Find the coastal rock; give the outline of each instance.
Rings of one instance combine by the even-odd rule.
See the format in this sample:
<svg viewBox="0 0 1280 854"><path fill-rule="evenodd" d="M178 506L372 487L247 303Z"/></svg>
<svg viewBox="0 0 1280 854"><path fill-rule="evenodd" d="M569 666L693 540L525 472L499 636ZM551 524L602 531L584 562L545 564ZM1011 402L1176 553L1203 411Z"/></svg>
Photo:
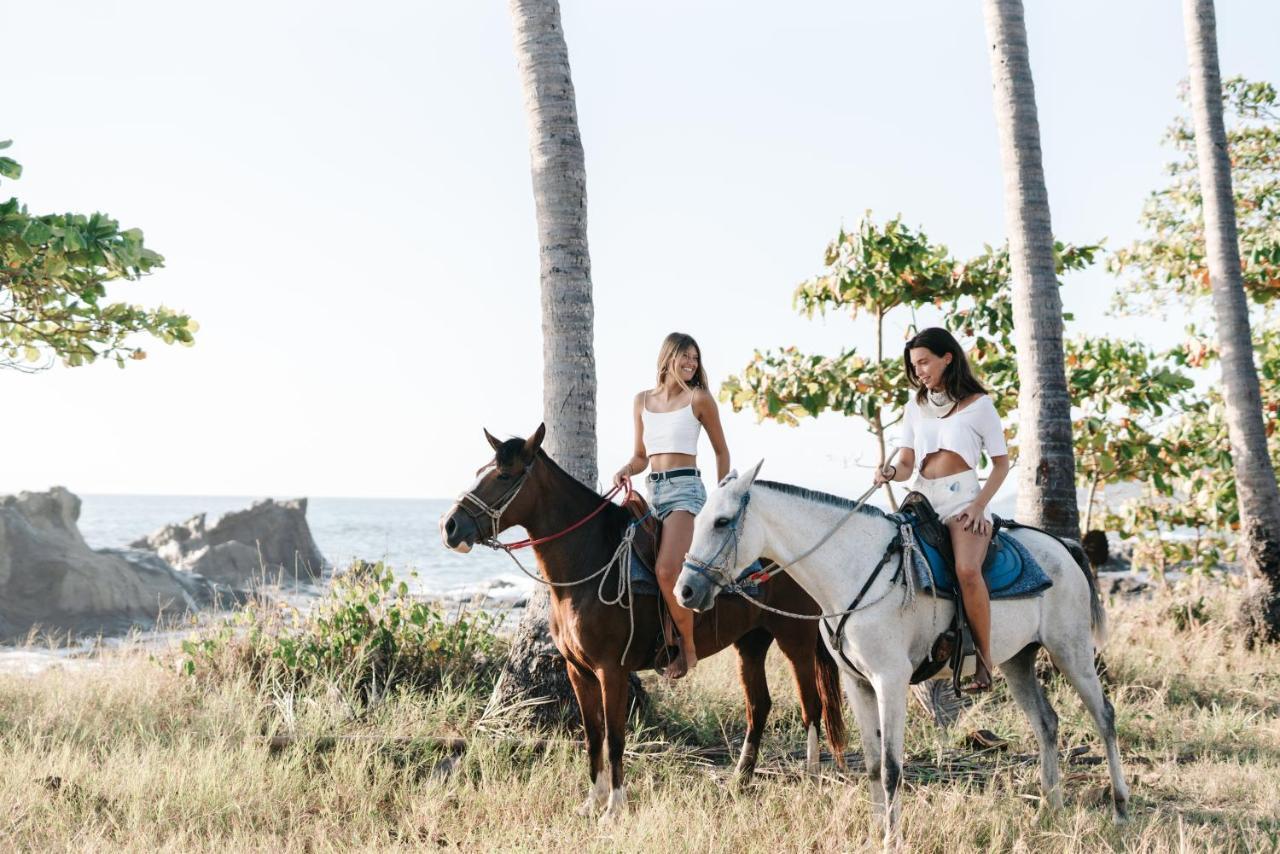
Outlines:
<svg viewBox="0 0 1280 854"><path fill-rule="evenodd" d="M199 576L177 572L156 555L125 550L93 550L87 545L77 526L81 503L78 497L60 486L46 492L0 496L0 638L16 639L35 627L78 633L122 631L137 625L148 625L162 614L174 616L208 605L232 592Z"/></svg>
<svg viewBox="0 0 1280 854"><path fill-rule="evenodd" d="M236 587L249 587L262 580L293 579L311 580L320 576L327 566L313 539L306 520L307 498L279 502L269 499L256 502L247 510L226 513L211 527L207 525L205 514L199 514L180 524L171 524L132 544L136 548L151 550L175 566Z"/></svg>
<svg viewBox="0 0 1280 854"><path fill-rule="evenodd" d="M1121 576L1114 575L1099 579L1101 592L1107 596L1131 596L1146 593L1150 587L1148 581L1131 572Z"/></svg>

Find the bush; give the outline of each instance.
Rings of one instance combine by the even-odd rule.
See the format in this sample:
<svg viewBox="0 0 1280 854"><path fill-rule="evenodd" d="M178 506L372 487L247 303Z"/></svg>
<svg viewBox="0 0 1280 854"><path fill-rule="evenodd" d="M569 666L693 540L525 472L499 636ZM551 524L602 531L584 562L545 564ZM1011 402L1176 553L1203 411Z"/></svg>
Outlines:
<svg viewBox="0 0 1280 854"><path fill-rule="evenodd" d="M365 699L399 689L430 691L446 680L455 685L490 688L502 659L504 642L495 633L503 615L460 609L451 618L434 605L411 597L406 582L397 580L389 567L357 561L350 571L333 582L326 596L306 611L287 604L260 603L246 607L219 625L183 642L183 672L198 678L221 680L245 675L254 683L280 685L294 691L317 683L353 688Z"/></svg>

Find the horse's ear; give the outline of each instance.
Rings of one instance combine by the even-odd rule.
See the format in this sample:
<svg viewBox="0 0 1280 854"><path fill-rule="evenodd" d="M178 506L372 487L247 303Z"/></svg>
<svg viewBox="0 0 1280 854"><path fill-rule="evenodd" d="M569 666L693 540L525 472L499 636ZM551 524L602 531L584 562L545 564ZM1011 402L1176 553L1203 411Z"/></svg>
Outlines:
<svg viewBox="0 0 1280 854"><path fill-rule="evenodd" d="M484 434L488 442L496 453L501 448L502 442L487 431L487 429L484 429Z"/></svg>
<svg viewBox="0 0 1280 854"><path fill-rule="evenodd" d="M526 460L532 460L540 448L546 433L545 423L541 423L532 436L526 439L524 445L524 456Z"/></svg>
<svg viewBox="0 0 1280 854"><path fill-rule="evenodd" d="M750 488L754 482L765 460L761 459L758 463L746 472L741 479L744 484L742 488L744 491Z"/></svg>

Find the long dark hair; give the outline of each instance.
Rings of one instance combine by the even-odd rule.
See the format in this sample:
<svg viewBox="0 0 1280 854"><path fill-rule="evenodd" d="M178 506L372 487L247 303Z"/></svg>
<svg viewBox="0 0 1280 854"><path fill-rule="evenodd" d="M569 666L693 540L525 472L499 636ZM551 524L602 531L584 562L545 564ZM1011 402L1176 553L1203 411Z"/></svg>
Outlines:
<svg viewBox="0 0 1280 854"><path fill-rule="evenodd" d="M969 364L964 351L957 340L947 329L932 326L919 332L905 343L903 357L907 382L917 390L917 402L923 402L927 393L926 386L915 376L909 351L916 348L926 348L939 358L950 352L952 360L943 372L943 385L951 399L958 402L964 400L974 394L990 394L976 378Z"/></svg>

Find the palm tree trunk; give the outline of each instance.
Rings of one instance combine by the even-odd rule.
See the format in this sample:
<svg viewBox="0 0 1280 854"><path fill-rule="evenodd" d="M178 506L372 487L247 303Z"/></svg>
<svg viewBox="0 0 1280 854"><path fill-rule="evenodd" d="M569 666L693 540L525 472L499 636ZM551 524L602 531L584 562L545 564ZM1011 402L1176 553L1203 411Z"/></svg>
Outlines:
<svg viewBox="0 0 1280 854"><path fill-rule="evenodd" d="M1249 643L1280 640L1280 493L1268 453L1245 294L1243 288L1232 186L1223 112L1214 5L1212 0L1184 0L1183 6L1200 185L1203 197L1207 262L1221 358L1227 424L1235 475L1241 526L1239 546L1243 562L1253 581L1242 614Z"/></svg>
<svg viewBox="0 0 1280 854"><path fill-rule="evenodd" d="M531 166L539 239L543 357L543 416L548 432L543 447L566 471L588 486L597 486L596 385L593 343L593 308L587 233L585 165L567 49L557 0L510 0L515 47L530 132ZM539 725L575 720L578 713L563 661L549 636L549 590L541 586L531 597L514 639L512 650L489 703L489 713L506 708L529 709Z"/></svg>
<svg viewBox="0 0 1280 854"><path fill-rule="evenodd" d="M1019 390L1018 517L1062 536L1080 537L1075 487L1070 408L1064 363L1062 306L1057 283L1049 206L1042 165L1037 113L1021 0L984 0L984 15L990 48L994 100L1004 178L1004 205L1010 248Z"/></svg>
<svg viewBox="0 0 1280 854"><path fill-rule="evenodd" d="M535 198L539 241L543 347L543 399L547 436L544 447L564 469L589 487L597 486L596 384L593 342L593 303L587 235L586 183L584 154L578 126L574 90L557 0L510 0L516 51L530 130L533 193Z"/></svg>

